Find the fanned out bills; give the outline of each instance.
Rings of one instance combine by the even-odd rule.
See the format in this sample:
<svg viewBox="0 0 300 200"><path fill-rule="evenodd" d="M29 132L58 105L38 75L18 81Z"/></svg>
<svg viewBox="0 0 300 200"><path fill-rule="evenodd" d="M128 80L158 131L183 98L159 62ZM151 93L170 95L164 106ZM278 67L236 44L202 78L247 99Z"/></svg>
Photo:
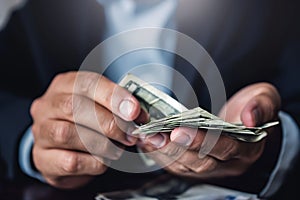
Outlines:
<svg viewBox="0 0 300 200"><path fill-rule="evenodd" d="M146 124L137 127L133 134L141 134L145 135L154 134L160 132L170 132L177 127L187 127L199 129L214 130L221 130L223 135L225 134L239 140L247 142L258 142L267 136L266 128L267 129L280 123L278 121L270 122L257 127L247 127L242 124L235 124L226 122L220 118L199 107L194 108L189 110L184 106L173 98L150 84L145 82L131 74L127 74L121 81L119 85L125 88L135 96L150 115L150 122Z"/></svg>

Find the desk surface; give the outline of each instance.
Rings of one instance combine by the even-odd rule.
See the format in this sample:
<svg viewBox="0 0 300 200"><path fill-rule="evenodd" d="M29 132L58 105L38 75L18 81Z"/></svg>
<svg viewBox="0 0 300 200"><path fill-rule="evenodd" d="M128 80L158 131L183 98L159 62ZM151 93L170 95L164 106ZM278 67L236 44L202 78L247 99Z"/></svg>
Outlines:
<svg viewBox="0 0 300 200"><path fill-rule="evenodd" d="M74 190L60 190L43 183L33 180L23 183L13 182L0 185L0 200L10 200L14 199L23 200L64 200L68 199L75 200L83 199L86 200L95 200L96 196L101 192L103 199L107 199L108 196L111 199L131 199L135 197L134 199L154 197L153 199L195 199L196 197L200 200L215 199L232 199L232 197L243 197L241 199L250 199L252 200L257 199L252 195L211 185L203 184L193 184L192 182L188 182L169 176L161 176L154 181L147 182L146 187L141 187L141 183L136 183L136 179L123 179L123 181L119 181L111 182L113 181L104 182L105 178L96 179L88 185L80 189ZM140 190L124 190L127 189L136 189L140 187ZM141 181L145 183L144 177L142 175ZM123 190L121 191L115 192L118 190ZM101 182L97 181L101 180Z"/></svg>
<svg viewBox="0 0 300 200"><path fill-rule="evenodd" d="M153 175L130 174L131 175L114 172L102 176L101 179L96 179L86 186L80 189L72 190L60 190L52 187L48 185L32 179L20 182L15 181L11 182L0 182L0 200L13 200L15 199L20 200L78 200L90 200L88 199L94 200L96 196L99 192L106 192L125 189L131 188L133 189L141 186L141 184L153 179ZM120 180L118 181L112 181L114 180ZM134 182L131 180L135 180Z"/></svg>
<svg viewBox="0 0 300 200"><path fill-rule="evenodd" d="M81 199L94 199L97 193L96 190L86 190L80 189L82 190L68 191L62 191L41 183L28 183L24 184L14 183L7 183L2 189L0 193L0 199L6 200L7 199L11 200L15 199L22 200L63 200L70 199L74 200Z"/></svg>

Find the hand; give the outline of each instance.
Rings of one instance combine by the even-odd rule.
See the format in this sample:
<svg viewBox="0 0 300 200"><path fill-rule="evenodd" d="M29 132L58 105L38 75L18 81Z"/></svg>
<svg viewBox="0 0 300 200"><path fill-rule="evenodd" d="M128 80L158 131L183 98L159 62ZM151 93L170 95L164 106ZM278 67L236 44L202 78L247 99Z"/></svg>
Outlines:
<svg viewBox="0 0 300 200"><path fill-rule="evenodd" d="M140 146L147 152L151 152L150 156L172 173L177 175L204 179L221 178L229 176L237 176L242 174L263 154L265 143L265 139L256 143L252 143L242 142L224 135L220 135L214 147L209 151L209 143L204 143L204 139L206 135L206 131L180 127L172 131L170 135L159 133L151 137L146 138ZM234 95L223 107L220 112L219 116L229 122L241 122L248 126L254 126L259 125L265 122L274 120L278 118L278 111L280 107L280 97L276 89L271 85L267 83L257 83L244 88ZM267 133L274 134L272 128Z"/></svg>
<svg viewBox="0 0 300 200"><path fill-rule="evenodd" d="M33 102L31 109L31 113L34 122L32 128L34 137L33 156L33 160L36 167L42 174L48 183L56 187L63 188L73 188L82 186L91 180L94 175L98 175L104 173L110 161L118 159L122 155L122 145L129 146L134 145L137 139L125 133L130 126L125 126L127 121L131 121L137 118L140 113L140 109L139 102L128 92L104 77L95 73L89 72L71 72L61 74L55 77L45 94ZM122 129L119 124L123 124ZM112 144L111 140L116 141ZM116 142L121 145L115 145Z"/></svg>

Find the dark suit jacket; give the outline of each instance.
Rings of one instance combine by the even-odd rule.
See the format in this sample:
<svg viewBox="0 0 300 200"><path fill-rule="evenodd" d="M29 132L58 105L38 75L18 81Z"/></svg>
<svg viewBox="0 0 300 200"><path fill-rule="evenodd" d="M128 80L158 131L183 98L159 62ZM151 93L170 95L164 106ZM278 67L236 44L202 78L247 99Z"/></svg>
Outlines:
<svg viewBox="0 0 300 200"><path fill-rule="evenodd" d="M0 63L2 75L0 82L0 103L1 143L0 147L1 165L3 177L16 178L16 174L20 173L17 164L17 149L19 140L25 129L31 125L29 110L32 100L43 94L53 77L58 73L78 69L87 54L98 44L105 39L102 34L105 22L102 8L95 0L80 0L76 1L68 0L61 1L57 0L47 1L29 0L25 7L13 13L8 24L0 33ZM293 1L273 0L253 0L249 1L227 0L222 1L216 0L180 0L177 14L178 22L178 30L188 35L199 42L209 52L222 74L228 98L241 88L249 84L261 81L266 81L276 85L282 97L282 110L288 113L300 124L300 114L299 53L300 48L299 29L299 4ZM252 175L258 172L255 167L248 178L239 179L247 182L234 180L232 184L233 189L238 185L247 191L256 192L262 187L275 163L280 145L269 144L268 148L275 153L264 162L258 162L260 176L255 180ZM176 56L176 68L183 74L191 80L199 98L199 104L209 110L210 102L206 87L201 78L184 59ZM288 179L277 196L291 194L292 185L286 185L292 182ZM292 173L293 177L297 174L295 169Z"/></svg>

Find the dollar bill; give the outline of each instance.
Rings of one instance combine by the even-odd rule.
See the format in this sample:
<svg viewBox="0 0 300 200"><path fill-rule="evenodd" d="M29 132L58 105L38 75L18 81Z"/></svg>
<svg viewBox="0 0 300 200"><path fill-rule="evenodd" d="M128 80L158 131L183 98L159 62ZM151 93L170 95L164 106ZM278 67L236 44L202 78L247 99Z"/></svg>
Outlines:
<svg viewBox="0 0 300 200"><path fill-rule="evenodd" d="M221 130L223 134L227 135L236 139L247 142L258 142L267 136L267 129L278 124L278 121L271 122L255 127L247 127L242 124L229 123L199 107L188 109L179 102L167 94L148 83L131 74L127 74L120 82L119 85L123 87L133 94L138 99L142 107L150 114L150 121L147 123L137 127L133 134L142 134L146 135L155 134L159 132L170 132L177 127L185 127L210 130Z"/></svg>
<svg viewBox="0 0 300 200"><path fill-rule="evenodd" d="M152 120L174 115L182 112L188 110L186 107L167 94L156 88L150 84L146 82L131 74L128 74L120 81L119 85L123 87L133 94L139 101L141 105L150 115L150 119Z"/></svg>

